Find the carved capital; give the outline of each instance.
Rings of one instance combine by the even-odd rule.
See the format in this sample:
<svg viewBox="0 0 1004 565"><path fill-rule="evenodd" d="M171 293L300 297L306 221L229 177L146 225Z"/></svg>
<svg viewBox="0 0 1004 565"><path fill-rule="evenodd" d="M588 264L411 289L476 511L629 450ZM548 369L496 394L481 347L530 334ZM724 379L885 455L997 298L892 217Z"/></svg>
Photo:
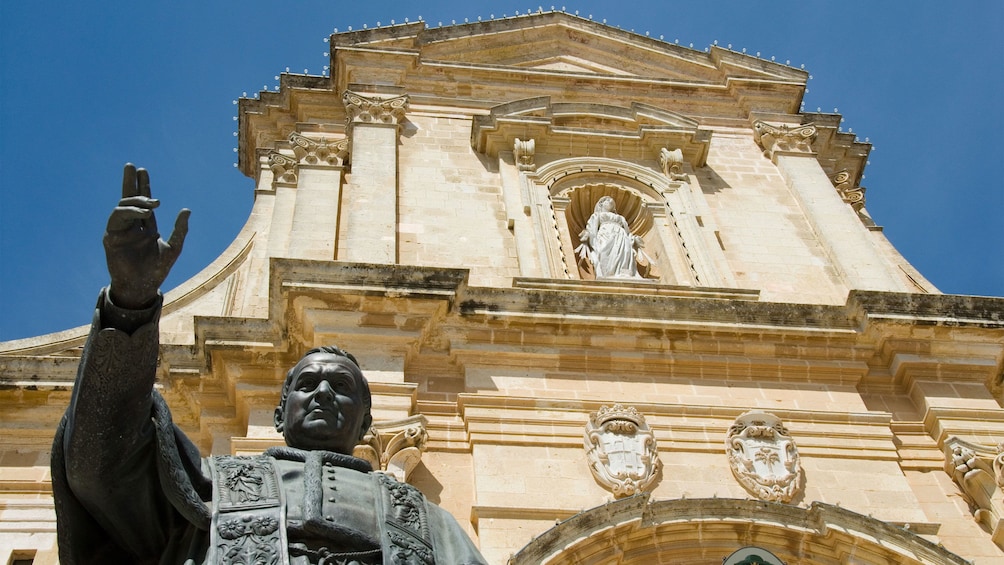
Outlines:
<svg viewBox="0 0 1004 565"><path fill-rule="evenodd" d="M514 142L514 154L518 170L523 171L536 171L535 156L535 139L522 140L517 137Z"/></svg>
<svg viewBox="0 0 1004 565"><path fill-rule="evenodd" d="M960 488L970 506L976 520L984 524L991 533L991 539L998 546L1004 548L1004 502L1001 498L1002 473L1004 445L987 446L970 443L952 435L944 444L945 470Z"/></svg>
<svg viewBox="0 0 1004 565"><path fill-rule="evenodd" d="M277 151L271 151L267 154L268 160L268 165L272 172L275 183L285 183L296 184L298 181L297 160L291 157L282 154Z"/></svg>
<svg viewBox="0 0 1004 565"><path fill-rule="evenodd" d="M831 181L843 201L851 206L856 212L865 206L865 187L854 186L848 170L844 169L831 176Z"/></svg>
<svg viewBox="0 0 1004 565"><path fill-rule="evenodd" d="M374 469L392 475L400 482L406 482L412 471L420 462L422 454L426 449L428 438L426 426L427 422L423 415L416 415L404 419L386 422L375 423L354 450L354 456L368 461Z"/></svg>
<svg viewBox="0 0 1004 565"><path fill-rule="evenodd" d="M792 154L801 154L810 155L814 154L812 144L816 137L817 131L815 125L811 124L792 126L785 124L775 126L759 120L753 123L754 138L764 151L764 155L773 160L777 155Z"/></svg>
<svg viewBox="0 0 1004 565"><path fill-rule="evenodd" d="M682 150L678 148L673 150L666 148L660 148L659 159L662 170L666 177L673 181L681 181L685 182L689 180L683 169L684 158Z"/></svg>
<svg viewBox="0 0 1004 565"><path fill-rule="evenodd" d="M794 441L780 419L771 414L753 409L739 416L729 430L725 443L731 469L738 482L752 494L762 500L789 503L800 488L802 471L798 453Z"/></svg>
<svg viewBox="0 0 1004 565"><path fill-rule="evenodd" d="M591 472L599 483L613 493L615 497L622 498L642 492L653 484L661 467L654 435L641 414L634 408L616 404L612 407L602 406L598 411L591 414L585 429L584 443Z"/></svg>
<svg viewBox="0 0 1004 565"><path fill-rule="evenodd" d="M349 153L349 139L345 138L337 140L322 139L312 139L294 132L290 134L289 141L295 156L299 162L314 165L341 166Z"/></svg>
<svg viewBox="0 0 1004 565"><path fill-rule="evenodd" d="M347 114L347 121L350 125L361 123L389 124L396 125L403 119L409 104L409 97L405 95L387 99L388 98L366 97L349 91L345 91L343 98Z"/></svg>

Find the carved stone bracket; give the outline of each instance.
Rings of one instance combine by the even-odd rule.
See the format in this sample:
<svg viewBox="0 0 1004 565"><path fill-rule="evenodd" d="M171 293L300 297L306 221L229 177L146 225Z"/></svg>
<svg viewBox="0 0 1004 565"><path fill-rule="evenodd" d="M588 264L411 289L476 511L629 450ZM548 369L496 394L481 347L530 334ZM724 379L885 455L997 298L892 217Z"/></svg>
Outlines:
<svg viewBox="0 0 1004 565"><path fill-rule="evenodd" d="M684 156L681 149L670 150L667 148L660 148L659 159L662 170L666 177L673 181L680 181L685 182L689 180L688 176L683 171Z"/></svg>
<svg viewBox="0 0 1004 565"><path fill-rule="evenodd" d="M952 436L944 443L945 470L959 486L973 510L974 517L990 531L992 542L1004 549L1004 500L1002 500L1002 489L1004 485L1004 445L989 447L971 443Z"/></svg>
<svg viewBox="0 0 1004 565"><path fill-rule="evenodd" d="M282 154L277 151L271 151L267 154L268 158L268 165L273 173L274 181L283 183L296 184L298 180L297 160L291 157Z"/></svg>
<svg viewBox="0 0 1004 565"><path fill-rule="evenodd" d="M347 114L347 120L348 124L365 123L388 124L397 125L403 119L409 104L409 97L405 95L392 98L384 98L368 97L349 91L345 91L343 98Z"/></svg>
<svg viewBox="0 0 1004 565"><path fill-rule="evenodd" d="M319 139L312 139L294 132L290 134L289 139L294 154L299 162L314 165L341 166L349 155L349 139L345 138L337 140Z"/></svg>
<svg viewBox="0 0 1004 565"><path fill-rule="evenodd" d="M518 170L523 171L536 171L535 156L535 143L534 139L523 140L516 138L514 142L514 154Z"/></svg>
<svg viewBox="0 0 1004 565"><path fill-rule="evenodd" d="M764 151L764 155L773 160L777 155L792 154L802 154L809 155L814 154L812 144L816 137L817 131L815 125L811 124L792 126L785 124L775 126L759 120L754 122L753 127L755 139Z"/></svg>
<svg viewBox="0 0 1004 565"><path fill-rule="evenodd" d="M852 206L855 211L858 211L865 206L865 188L860 186L856 187L852 183L849 171L844 169L831 176L831 181L844 202Z"/></svg>
<svg viewBox="0 0 1004 565"><path fill-rule="evenodd" d="M635 408L616 404L612 407L603 406L591 415L585 429L584 443L591 472L596 480L618 498L630 496L643 491L653 484L661 467L654 436L645 419Z"/></svg>
<svg viewBox="0 0 1004 565"><path fill-rule="evenodd" d="M374 469L393 475L399 482L406 482L411 472L419 463L428 441L427 422L423 415L415 415L407 418L393 421L375 423L354 450L354 456L368 461Z"/></svg>
<svg viewBox="0 0 1004 565"><path fill-rule="evenodd" d="M732 471L738 482L752 494L762 500L789 503L800 488L802 471L795 443L779 418L766 412L752 410L739 416L730 428L725 442L726 450Z"/></svg>

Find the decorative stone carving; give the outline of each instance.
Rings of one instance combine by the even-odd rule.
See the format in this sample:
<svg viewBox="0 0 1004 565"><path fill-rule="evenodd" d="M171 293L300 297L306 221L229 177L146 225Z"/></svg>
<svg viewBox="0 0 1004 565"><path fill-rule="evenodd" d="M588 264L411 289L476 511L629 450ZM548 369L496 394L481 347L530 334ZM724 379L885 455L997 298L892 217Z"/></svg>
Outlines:
<svg viewBox="0 0 1004 565"><path fill-rule="evenodd" d="M417 466L426 447L428 439L425 416L416 415L404 419L374 424L354 451L354 456L368 461L375 470L380 470L392 475L400 482L406 482L412 470Z"/></svg>
<svg viewBox="0 0 1004 565"><path fill-rule="evenodd" d="M970 443L953 436L944 443L945 470L959 486L973 510L975 518L991 532L991 539L998 546L1004 548L1004 501L1001 496L1002 486L1002 474L1001 470L1004 465L1004 446L988 447Z"/></svg>
<svg viewBox="0 0 1004 565"><path fill-rule="evenodd" d="M653 484L661 467L654 436L645 419L635 408L616 404L612 407L602 406L599 410L591 414L585 430L584 443L590 468L596 480L618 498L630 496L643 491Z"/></svg>
<svg viewBox="0 0 1004 565"><path fill-rule="evenodd" d="M315 140L294 132L288 138L298 162L314 165L340 166L348 155L349 142L347 138L334 141L323 139Z"/></svg>
<svg viewBox="0 0 1004 565"><path fill-rule="evenodd" d="M349 124L360 123L397 124L403 119L409 103L409 97L405 95L387 99L374 97L366 97L350 91L345 91L343 98L347 114L347 120Z"/></svg>
<svg viewBox="0 0 1004 565"><path fill-rule="evenodd" d="M681 181L685 182L689 180L687 175L683 171L684 156L681 149L670 150L667 148L661 148L659 156L660 164L665 175L672 181Z"/></svg>
<svg viewBox="0 0 1004 565"><path fill-rule="evenodd" d="M297 160L288 156L282 154L277 151L270 151L268 154L268 165L273 173L274 178L274 182L279 182L295 184L298 182Z"/></svg>
<svg viewBox="0 0 1004 565"><path fill-rule="evenodd" d="M726 440L726 450L732 471L738 482L752 494L762 500L789 503L800 487L802 471L795 443L779 418L771 414L756 410L752 410L739 416L729 430Z"/></svg>
<svg viewBox="0 0 1004 565"><path fill-rule="evenodd" d="M534 139L523 140L516 138L514 144L514 154L518 170L523 171L532 171L536 170L535 157L535 143Z"/></svg>
<svg viewBox="0 0 1004 565"><path fill-rule="evenodd" d="M849 171L845 169L838 172L831 177L831 181L844 202L852 206L855 211L857 211L864 207L865 203L864 195L865 189L862 187L856 187L852 184Z"/></svg>
<svg viewBox="0 0 1004 565"><path fill-rule="evenodd" d="M817 134L817 128L812 124L796 126L790 126L786 124L775 126L762 121L756 121L753 125L755 141L764 149L764 155L773 160L775 156L783 154L813 154L812 144Z"/></svg>

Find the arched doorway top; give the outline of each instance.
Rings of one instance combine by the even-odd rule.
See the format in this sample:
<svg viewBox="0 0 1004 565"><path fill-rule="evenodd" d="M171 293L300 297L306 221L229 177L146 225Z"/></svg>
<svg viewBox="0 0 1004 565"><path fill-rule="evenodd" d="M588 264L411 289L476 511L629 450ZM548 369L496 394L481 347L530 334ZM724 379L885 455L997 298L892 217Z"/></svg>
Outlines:
<svg viewBox="0 0 1004 565"><path fill-rule="evenodd" d="M784 504L742 499L684 499L651 501L647 493L601 505L573 516L540 535L511 558L509 565L576 563L580 565L607 563L616 556L621 565L718 564L737 549L751 545L766 548L786 563L837 565L852 557L856 563L880 565L885 563L960 565L969 563L957 555L902 528L836 506L815 502L807 508Z"/></svg>

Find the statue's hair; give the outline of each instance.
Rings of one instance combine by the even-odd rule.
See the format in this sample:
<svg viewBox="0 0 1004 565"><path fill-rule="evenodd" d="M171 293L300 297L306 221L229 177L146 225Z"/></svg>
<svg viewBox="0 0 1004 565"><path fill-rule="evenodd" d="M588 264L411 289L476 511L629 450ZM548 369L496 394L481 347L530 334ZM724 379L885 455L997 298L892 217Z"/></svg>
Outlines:
<svg viewBox="0 0 1004 565"><path fill-rule="evenodd" d="M356 369L358 370L362 385L361 390L361 399L365 408L365 413L370 414L372 403L371 394L368 383L360 368L357 360L352 354L334 345L327 345L314 348L307 351L300 360L288 371L282 388L279 406L280 409L284 409L293 379L297 369L305 358L316 353L326 353L345 358L352 362Z"/></svg>
<svg viewBox="0 0 1004 565"><path fill-rule="evenodd" d="M616 214L616 206L614 198L608 195L606 195L599 198L594 206L594 213L598 213L602 211L601 208L601 204L607 200L611 201L613 209L612 211Z"/></svg>

